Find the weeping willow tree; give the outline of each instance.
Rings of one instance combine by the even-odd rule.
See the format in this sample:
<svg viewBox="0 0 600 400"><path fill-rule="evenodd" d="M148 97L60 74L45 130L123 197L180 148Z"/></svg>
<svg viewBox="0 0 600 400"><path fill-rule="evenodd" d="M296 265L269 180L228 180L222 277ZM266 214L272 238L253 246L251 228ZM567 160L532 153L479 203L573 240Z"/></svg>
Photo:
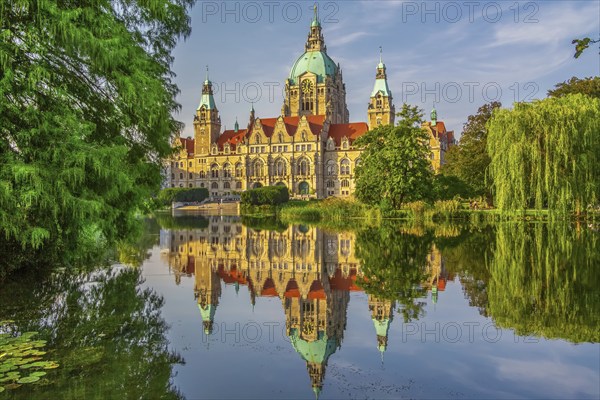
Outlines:
<svg viewBox="0 0 600 400"><path fill-rule="evenodd" d="M597 206L599 198L598 193L600 186L600 100L582 95L569 95L559 98L550 98L530 103L516 103L513 110L501 109L494 113L488 125L489 132L487 148L491 158L489 173L494 183L494 202L503 212L524 210L528 208L548 209L552 215L585 212L587 208Z"/></svg>
<svg viewBox="0 0 600 400"><path fill-rule="evenodd" d="M498 226L494 256L488 263L489 279L487 283L488 313L499 327L515 329L517 334L541 336L548 338L560 338L575 342L600 342L598 327L600 322L600 275L599 236L597 232L567 224L503 224Z"/></svg>

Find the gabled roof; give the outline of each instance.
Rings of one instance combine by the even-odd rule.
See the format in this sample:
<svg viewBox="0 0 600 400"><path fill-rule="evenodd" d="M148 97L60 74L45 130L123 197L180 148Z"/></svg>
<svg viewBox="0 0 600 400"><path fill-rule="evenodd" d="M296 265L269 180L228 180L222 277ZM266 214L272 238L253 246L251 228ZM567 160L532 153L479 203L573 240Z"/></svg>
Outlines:
<svg viewBox="0 0 600 400"><path fill-rule="evenodd" d="M353 141L368 131L368 127L367 123L361 122L355 122L357 123L339 124L334 124L330 125L329 130L328 136L332 138L337 146L341 146L342 138L347 136L352 145Z"/></svg>
<svg viewBox="0 0 600 400"><path fill-rule="evenodd" d="M319 135L322 130L325 119L325 115L310 115L305 117L308 123L310 131L315 135ZM265 134L268 138L272 136L279 118L259 118L258 120L262 126ZM287 133L291 136L296 133L302 117L294 116L296 117L283 117L283 121L285 125Z"/></svg>
<svg viewBox="0 0 600 400"><path fill-rule="evenodd" d="M218 137L217 142L218 147L222 150L225 143L229 143L232 147L232 150L236 148L234 147L243 140L246 135L247 131L246 129L241 129L236 132L235 130L226 130Z"/></svg>
<svg viewBox="0 0 600 400"><path fill-rule="evenodd" d="M179 139L183 148L187 150L188 157L192 157L194 153L195 146L194 143L194 139L190 138L186 138L180 137Z"/></svg>

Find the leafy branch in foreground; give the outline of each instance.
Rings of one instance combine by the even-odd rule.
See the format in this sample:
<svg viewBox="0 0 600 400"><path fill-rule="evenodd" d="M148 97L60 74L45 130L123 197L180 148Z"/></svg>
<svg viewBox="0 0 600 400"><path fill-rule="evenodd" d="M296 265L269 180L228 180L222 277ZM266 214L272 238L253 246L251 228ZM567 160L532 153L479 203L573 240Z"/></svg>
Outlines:
<svg viewBox="0 0 600 400"><path fill-rule="evenodd" d="M178 90L172 80L170 53L178 37L190 34L188 9L193 0L160 0L152 1L98 0L82 2L59 2L44 0L6 0L0 8L0 207L0 233L10 254L46 254L75 245L85 226L94 225L107 240L121 236L128 230L131 215L150 194L158 189L160 178L160 158L171 154L170 137L182 126L170 115L180 107L174 100Z"/></svg>

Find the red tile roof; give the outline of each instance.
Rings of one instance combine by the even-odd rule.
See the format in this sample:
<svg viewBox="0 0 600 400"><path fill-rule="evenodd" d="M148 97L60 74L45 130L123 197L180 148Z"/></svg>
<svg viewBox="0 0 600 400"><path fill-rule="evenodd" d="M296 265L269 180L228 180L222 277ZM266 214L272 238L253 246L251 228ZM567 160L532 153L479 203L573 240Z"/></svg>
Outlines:
<svg viewBox="0 0 600 400"><path fill-rule="evenodd" d="M194 139L187 137L189 138L185 138L179 137L182 147L186 149L188 154L188 157L193 156L195 147L194 144Z"/></svg>
<svg viewBox="0 0 600 400"><path fill-rule="evenodd" d="M227 130L222 133L217 140L217 144L220 150L222 150L225 143L230 142L228 143L232 146L232 150L236 148L234 147L243 140L246 135L247 129L241 129L236 132L235 130Z"/></svg>
<svg viewBox="0 0 600 400"><path fill-rule="evenodd" d="M337 146L340 146L343 137L348 137L352 145L353 141L368 131L368 125L363 122L356 122L358 123L340 124L334 124L330 125L329 132L328 136L332 138Z"/></svg>

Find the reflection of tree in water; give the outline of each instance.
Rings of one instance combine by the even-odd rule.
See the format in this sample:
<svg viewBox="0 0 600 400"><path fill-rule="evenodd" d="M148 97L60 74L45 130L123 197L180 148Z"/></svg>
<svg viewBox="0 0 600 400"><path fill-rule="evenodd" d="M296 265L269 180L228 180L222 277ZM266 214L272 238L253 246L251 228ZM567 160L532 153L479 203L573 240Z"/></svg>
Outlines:
<svg viewBox="0 0 600 400"><path fill-rule="evenodd" d="M180 393L171 385L172 365L183 362L180 356L168 350L168 342L165 336L168 327L159 313L164 299L149 289L141 289L142 278L138 269L124 269L77 274L57 274L45 279L33 276L34 289L23 290L23 277L20 282L5 285L0 296L1 311L0 319L13 319L20 330L40 331L40 337L48 340L48 348L53 357L61 366L48 375L49 385L24 387L14 391L15 398L40 399L54 398L67 399L98 399L119 397L128 398L181 398Z"/></svg>
<svg viewBox="0 0 600 400"><path fill-rule="evenodd" d="M444 256L446 268L452 273L458 275L463 291L469 302L469 305L477 308L482 316L488 316L487 305L488 305L487 284L489 280L489 273L486 261L493 257L493 249L495 242L495 230L491 225L473 226L466 225L459 228L460 234L454 237L444 237L436 235L435 241Z"/></svg>
<svg viewBox="0 0 600 400"><path fill-rule="evenodd" d="M398 302L400 312L406 321L419 318L423 313L424 302L419 300L425 297L426 291L420 284L426 280L427 257L431 249L432 237L427 234L420 236L401 232L398 227L391 224L384 224L379 228L370 228L357 232L356 239L356 255L361 261L363 276L358 283L366 292L379 298Z"/></svg>
<svg viewBox="0 0 600 400"><path fill-rule="evenodd" d="M598 289L600 282L600 254L598 247L599 234L586 229L580 229L568 224L500 224L497 229L496 247L494 257L489 263L490 278L488 284L488 311L498 326L513 329L520 335L538 335L548 338L562 338L574 342L600 342L600 293Z"/></svg>

